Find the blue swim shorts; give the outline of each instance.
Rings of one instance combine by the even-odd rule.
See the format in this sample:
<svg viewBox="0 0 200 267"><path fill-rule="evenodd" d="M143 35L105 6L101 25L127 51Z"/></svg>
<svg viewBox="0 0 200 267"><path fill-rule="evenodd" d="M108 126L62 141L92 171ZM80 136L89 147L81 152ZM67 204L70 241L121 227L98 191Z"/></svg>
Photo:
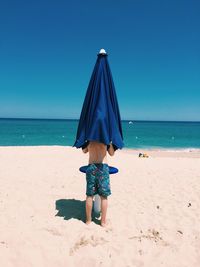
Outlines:
<svg viewBox="0 0 200 267"><path fill-rule="evenodd" d="M88 196L92 196L96 194L98 194L101 196L106 197L110 195L111 193L110 187L109 168L108 164L102 163L92 163L94 164L89 164L86 173L86 178L87 184L86 195Z"/></svg>

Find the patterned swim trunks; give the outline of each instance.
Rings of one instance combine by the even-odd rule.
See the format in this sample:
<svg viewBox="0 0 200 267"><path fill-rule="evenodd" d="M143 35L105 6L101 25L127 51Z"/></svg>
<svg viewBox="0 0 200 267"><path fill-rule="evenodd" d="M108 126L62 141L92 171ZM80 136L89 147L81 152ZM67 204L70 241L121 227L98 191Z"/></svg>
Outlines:
<svg viewBox="0 0 200 267"><path fill-rule="evenodd" d="M111 193L110 187L109 168L108 164L100 163L92 163L94 164L89 164L86 173L86 178L87 184L86 195L88 196L92 196L96 194L98 194L105 197L109 196Z"/></svg>

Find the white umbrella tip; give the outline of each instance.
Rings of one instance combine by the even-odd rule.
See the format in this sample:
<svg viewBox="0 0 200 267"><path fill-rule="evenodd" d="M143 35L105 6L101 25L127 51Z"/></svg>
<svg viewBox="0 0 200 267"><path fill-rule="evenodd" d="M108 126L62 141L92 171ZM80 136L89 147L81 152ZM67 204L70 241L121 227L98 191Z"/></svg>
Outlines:
<svg viewBox="0 0 200 267"><path fill-rule="evenodd" d="M105 49L100 49L99 54L106 54L106 53Z"/></svg>

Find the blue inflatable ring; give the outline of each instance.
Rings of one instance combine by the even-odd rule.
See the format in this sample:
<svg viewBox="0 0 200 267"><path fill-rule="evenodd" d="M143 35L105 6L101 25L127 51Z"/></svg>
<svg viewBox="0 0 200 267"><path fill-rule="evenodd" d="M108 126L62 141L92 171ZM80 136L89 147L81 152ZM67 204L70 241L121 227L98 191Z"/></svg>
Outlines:
<svg viewBox="0 0 200 267"><path fill-rule="evenodd" d="M118 173L119 170L117 168L110 166L109 167L109 174L113 174ZM83 166L79 168L79 171L85 173L86 173L86 171L88 167L88 165L84 166Z"/></svg>

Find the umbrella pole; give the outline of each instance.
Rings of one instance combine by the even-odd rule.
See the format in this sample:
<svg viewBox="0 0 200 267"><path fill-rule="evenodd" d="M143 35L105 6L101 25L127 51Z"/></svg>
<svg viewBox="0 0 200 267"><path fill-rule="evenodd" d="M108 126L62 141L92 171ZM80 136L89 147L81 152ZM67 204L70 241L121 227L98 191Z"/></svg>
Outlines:
<svg viewBox="0 0 200 267"><path fill-rule="evenodd" d="M94 209L95 213L100 213L101 211L101 199L99 195L97 193L94 198Z"/></svg>

